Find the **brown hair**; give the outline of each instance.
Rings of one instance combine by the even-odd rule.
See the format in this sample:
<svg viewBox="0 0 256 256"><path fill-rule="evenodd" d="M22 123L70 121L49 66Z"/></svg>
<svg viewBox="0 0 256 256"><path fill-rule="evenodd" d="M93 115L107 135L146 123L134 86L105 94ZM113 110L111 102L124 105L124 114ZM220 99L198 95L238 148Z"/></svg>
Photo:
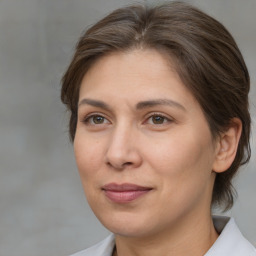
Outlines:
<svg viewBox="0 0 256 256"><path fill-rule="evenodd" d="M211 17L191 5L181 2L169 2L156 6L149 6L140 4L117 9L94 25L80 38L72 61L63 78L61 96L62 102L66 104L71 113L69 128L71 141L75 137L77 118L77 107L81 80L93 63L102 56L115 51L126 51L136 48L152 48L165 53L175 64L176 70L183 82L198 101L205 115L214 138L228 127L232 118L237 117L242 121L243 128L236 156L231 166L226 172L217 173L212 198L212 205L224 206L225 210L232 207L235 192L232 186L231 180L241 165L249 161L250 155L250 146L249 142L250 130L250 115L248 109L248 97L250 82L248 71L241 54L233 38L223 25Z"/></svg>

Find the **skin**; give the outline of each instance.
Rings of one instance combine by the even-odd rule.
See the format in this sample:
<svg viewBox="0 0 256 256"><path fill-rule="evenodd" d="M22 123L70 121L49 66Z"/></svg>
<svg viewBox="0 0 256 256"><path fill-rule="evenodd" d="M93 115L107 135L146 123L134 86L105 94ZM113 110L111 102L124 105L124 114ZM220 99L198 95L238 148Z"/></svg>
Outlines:
<svg viewBox="0 0 256 256"><path fill-rule="evenodd" d="M235 154L241 128L240 122L235 120L235 125L217 139L213 140L208 124L198 102L183 84L171 64L165 57L155 50L140 49L122 53L112 53L98 60L85 75L82 82L79 96L77 128L74 143L75 156L85 194L92 209L97 217L107 229L115 233L117 250L114 254L119 256L138 255L204 255L218 237L214 228L211 217L211 200L216 171L225 171L232 162ZM115 203L107 198L101 187L112 182L120 184L131 183L152 188L150 192L126 204ZM158 101L161 99L160 104L141 104L146 101Z"/></svg>

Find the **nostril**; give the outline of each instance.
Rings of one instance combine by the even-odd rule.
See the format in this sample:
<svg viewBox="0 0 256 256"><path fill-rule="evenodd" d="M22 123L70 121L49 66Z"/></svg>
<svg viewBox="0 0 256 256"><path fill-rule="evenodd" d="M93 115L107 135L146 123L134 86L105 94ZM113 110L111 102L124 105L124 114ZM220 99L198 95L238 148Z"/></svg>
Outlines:
<svg viewBox="0 0 256 256"><path fill-rule="evenodd" d="M122 165L124 166L129 166L133 164L132 162L127 162Z"/></svg>
<svg viewBox="0 0 256 256"><path fill-rule="evenodd" d="M124 169L126 167L131 166L134 164L131 162L127 162L118 164L109 162L107 162L107 165L116 169Z"/></svg>
<svg viewBox="0 0 256 256"><path fill-rule="evenodd" d="M113 147L108 149L106 153L104 161L107 166L116 169L121 170L129 167L130 168L136 168L141 165L142 161L142 158L139 152L133 148L128 148L128 143L126 148L123 147L119 148Z"/></svg>

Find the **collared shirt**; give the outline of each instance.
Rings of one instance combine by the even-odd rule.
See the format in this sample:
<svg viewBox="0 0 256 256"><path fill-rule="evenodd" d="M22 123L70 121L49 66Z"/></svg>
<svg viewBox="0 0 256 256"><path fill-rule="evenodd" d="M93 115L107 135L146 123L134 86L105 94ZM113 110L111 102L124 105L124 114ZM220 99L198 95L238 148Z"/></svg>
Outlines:
<svg viewBox="0 0 256 256"><path fill-rule="evenodd" d="M239 230L233 218L231 218L220 216L214 216L213 220L216 231L220 234L218 238L213 245L204 256L256 256L256 250L252 244L250 244L248 240L246 240ZM112 256L113 250L115 246L115 238L113 234L105 239L99 243L89 248L75 254L70 256Z"/></svg>

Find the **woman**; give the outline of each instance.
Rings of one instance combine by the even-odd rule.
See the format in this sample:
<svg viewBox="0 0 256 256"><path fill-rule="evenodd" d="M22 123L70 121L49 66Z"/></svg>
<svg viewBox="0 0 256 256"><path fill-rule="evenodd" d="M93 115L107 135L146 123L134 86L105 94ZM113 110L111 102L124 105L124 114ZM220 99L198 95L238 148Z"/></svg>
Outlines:
<svg viewBox="0 0 256 256"><path fill-rule="evenodd" d="M96 216L113 234L100 243L75 255L113 255L117 256L138 255L205 255L209 256L230 255L235 256L256 255L255 249L240 233L233 219L210 216L212 207L222 207L226 210L232 207L234 193L231 182L239 166L247 162L250 156L249 136L250 132L250 117L248 109L249 75L241 53L229 32L217 21L190 5L178 2L172 2L152 7L137 5L116 10L93 26L83 35L78 43L74 57L63 78L61 99L71 112L70 123L70 136L74 144L75 155L86 197Z"/></svg>

